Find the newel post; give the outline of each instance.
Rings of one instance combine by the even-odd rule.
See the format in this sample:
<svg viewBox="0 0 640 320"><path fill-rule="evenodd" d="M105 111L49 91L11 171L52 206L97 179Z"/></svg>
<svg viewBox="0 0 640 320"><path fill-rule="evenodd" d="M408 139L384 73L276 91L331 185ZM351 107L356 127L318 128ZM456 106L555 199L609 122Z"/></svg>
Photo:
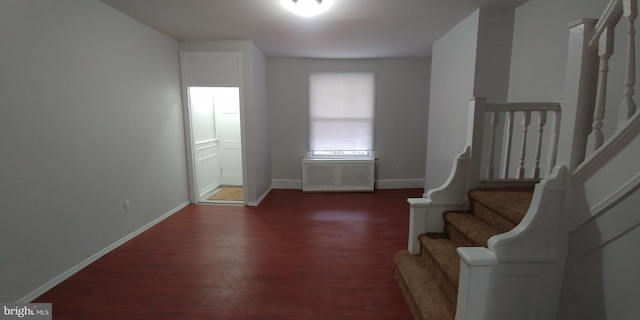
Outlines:
<svg viewBox="0 0 640 320"><path fill-rule="evenodd" d="M483 247L461 247L456 250L460 258L460 268L458 294L455 320L462 320L492 319L491 314L495 300L496 283L496 269L498 268L499 262L495 254L488 249Z"/></svg>
<svg viewBox="0 0 640 320"><path fill-rule="evenodd" d="M471 152L468 182L468 189L471 190L479 187L480 176L481 172L481 163L483 148L484 122L485 116L485 107L487 98L481 97L470 98L469 107L467 133L467 145L471 145Z"/></svg>
<svg viewBox="0 0 640 320"><path fill-rule="evenodd" d="M584 19L569 24L570 31L565 84L565 94L562 106L562 118L558 148L557 164L565 164L571 173L584 160L588 136L591 131L593 121L598 71L598 55L588 52L588 45L593 35L597 19Z"/></svg>

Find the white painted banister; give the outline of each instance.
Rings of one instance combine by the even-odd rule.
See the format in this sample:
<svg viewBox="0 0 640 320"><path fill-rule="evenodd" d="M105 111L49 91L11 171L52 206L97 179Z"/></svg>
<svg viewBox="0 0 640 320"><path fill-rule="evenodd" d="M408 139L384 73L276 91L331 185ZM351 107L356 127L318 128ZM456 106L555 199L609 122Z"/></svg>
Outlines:
<svg viewBox="0 0 640 320"><path fill-rule="evenodd" d="M636 70L635 63L636 59L635 54L635 19L637 15L637 0L625 0L623 3L623 15L627 21L627 49L626 62L624 98L619 108L619 113L618 130L633 116L636 111L636 105L634 101L635 71Z"/></svg>
<svg viewBox="0 0 640 320"><path fill-rule="evenodd" d="M551 111L560 111L560 107L559 102L487 102L485 108L486 111L491 112L491 111L506 112L511 111L518 112Z"/></svg>
<svg viewBox="0 0 640 320"><path fill-rule="evenodd" d="M598 83L592 128L592 131L588 138L587 149L587 154L590 154L601 146L604 140L604 136L602 132L603 122L605 115L607 83L608 82L609 60L613 52L614 28L610 27L606 27L605 32L601 35L598 49L598 53L600 60Z"/></svg>
<svg viewBox="0 0 640 320"><path fill-rule="evenodd" d="M491 119L490 123L491 127L491 139L489 149L489 163L488 168L487 175L489 179L493 179L495 173L494 164L495 150L496 136L499 117L499 112L491 112Z"/></svg>
<svg viewBox="0 0 640 320"><path fill-rule="evenodd" d="M561 130L562 134L559 138L558 151L558 162L566 164L570 172L574 170L584 161L587 142L592 126L597 87L598 65L598 58L595 52L591 53L587 50L589 41L595 38L593 35L598 19L581 19L569 24L569 39L567 55L567 66L565 74L564 96L562 103L562 115Z"/></svg>
<svg viewBox="0 0 640 320"><path fill-rule="evenodd" d="M607 138L602 131L605 119L606 102L609 65L609 59L614 53L614 30L624 16L627 28L626 37L627 43L625 63L625 74L622 100L618 107L617 131L622 129L636 112L636 104L634 100L635 86L636 57L635 52L635 19L637 15L637 0L611 0L602 16L594 27L594 33L588 45L589 52L599 55L599 73L596 100L594 109L592 127L587 143L586 154L590 156L601 147Z"/></svg>
<svg viewBox="0 0 640 320"><path fill-rule="evenodd" d="M510 164L511 150L513 133L514 115L514 111L506 111L506 130L503 155L503 159L502 174L501 179L508 179L508 176Z"/></svg>
<svg viewBox="0 0 640 320"><path fill-rule="evenodd" d="M535 159L534 168L534 172L532 178L537 179L540 177L540 161L542 149L543 136L544 130L544 126L546 125L547 115L547 111L538 111L538 137L536 147Z"/></svg>
<svg viewBox="0 0 640 320"><path fill-rule="evenodd" d="M523 102L515 103L501 102L497 103L487 102L485 98L475 98L470 101L470 124L468 142L471 146L472 154L472 166L470 172L470 188L474 188L480 185L511 185L523 183L531 184L537 182L547 174L541 174L541 160L543 152L549 155L546 164L549 171L555 165L559 132L560 112L560 102ZM522 129L521 136L519 140L519 156L515 175L510 177L509 173L511 164L510 158L514 145L514 123L515 113L522 119L521 125ZM527 143L529 127L531 123L532 114L536 114L538 118L537 127L537 141L534 152L534 159L527 158L530 150ZM544 129L549 115L551 115L555 125L552 126L549 136L548 150L542 150L544 136ZM495 152L500 146L503 152L502 161L499 165L501 174L499 178L495 177L496 164L495 159ZM489 145L485 148L482 144L483 136L485 132L484 123L487 116L489 117L488 140ZM483 158L487 159L486 176L480 176L482 164L478 162ZM533 165L529 174L525 165L528 161L532 161ZM487 157L482 157L482 152L488 152ZM498 131L505 132L498 138ZM504 130L497 129L504 124ZM505 123L501 124L501 119L505 119ZM472 175L478 175L477 179Z"/></svg>
<svg viewBox="0 0 640 320"><path fill-rule="evenodd" d="M601 17L595 25L592 37L588 43L587 47L590 52L594 54L597 53L599 46L599 40L601 36L605 31L608 26L615 26L622 16L623 12L623 6L622 4L623 0L611 0L607 6Z"/></svg>
<svg viewBox="0 0 640 320"><path fill-rule="evenodd" d="M523 112L522 124L523 128L521 146L520 155L520 159L518 168L518 172L517 179L524 179L526 154L527 140L528 128L530 124L531 118L531 113L532 112L528 111Z"/></svg>

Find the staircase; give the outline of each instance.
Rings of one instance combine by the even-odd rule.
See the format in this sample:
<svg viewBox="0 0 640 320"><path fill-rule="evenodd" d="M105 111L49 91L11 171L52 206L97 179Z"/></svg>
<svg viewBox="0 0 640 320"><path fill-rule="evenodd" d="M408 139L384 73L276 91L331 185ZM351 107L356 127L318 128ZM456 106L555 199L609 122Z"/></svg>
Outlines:
<svg viewBox="0 0 640 320"><path fill-rule="evenodd" d="M456 251L457 247L486 247L489 237L512 230L524 217L529 207L533 194L533 188L527 187L518 188L482 189L469 191L470 211L448 211L443 214L445 225L443 233L425 233L418 238L421 246L420 255L413 255L407 250L400 251L395 255L396 269L396 278L415 319L436 319L441 320L454 319L457 302L460 267L460 259Z"/></svg>
<svg viewBox="0 0 640 320"><path fill-rule="evenodd" d="M585 280L569 274L582 269L583 258L640 226L640 218L632 205L624 206L624 202L640 201L640 164L637 160L637 152L640 148L640 115L634 102L636 65L635 24L639 0L611 0L600 19L582 19L570 24L564 99L553 102L491 102L481 97L471 98L469 105L467 143L462 153L455 157L449 177L440 187L426 191L422 198L407 199L410 205L408 249L395 254L397 280L415 319L476 319L483 320L506 319L554 319L576 313L574 301L559 311L561 297L566 298L563 286L574 286L574 294L584 288L596 291L575 297L576 301L592 303L592 294L606 307L607 300L616 300L616 290L604 297L596 289L602 285L602 275L594 272L595 289L581 284ZM616 26L623 26L627 45L620 62L625 66L622 102L608 103L609 60L613 55L613 37ZM612 265L631 260L626 251L613 254L607 263ZM612 131L602 130L604 123L618 123ZM619 119L605 119L605 114L617 115Z"/></svg>

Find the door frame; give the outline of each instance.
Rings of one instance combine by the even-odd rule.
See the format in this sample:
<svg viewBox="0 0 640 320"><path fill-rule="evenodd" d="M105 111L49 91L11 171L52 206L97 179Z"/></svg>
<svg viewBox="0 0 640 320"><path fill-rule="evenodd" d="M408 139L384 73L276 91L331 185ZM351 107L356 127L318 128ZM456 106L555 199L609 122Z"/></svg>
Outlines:
<svg viewBox="0 0 640 320"><path fill-rule="evenodd" d="M187 162L187 171L189 199L191 203L198 203L199 199L196 178L195 152L192 123L192 114L189 97L189 87L239 87L240 113L240 126L242 160L244 199L243 203L247 204L247 182L246 167L245 138L242 133L244 132L244 91L242 77L242 52L194 52L181 50L179 53L180 58L183 113ZM192 71L190 67L190 61L208 61L212 63L219 63L218 68L212 67L208 73L204 73L200 70Z"/></svg>

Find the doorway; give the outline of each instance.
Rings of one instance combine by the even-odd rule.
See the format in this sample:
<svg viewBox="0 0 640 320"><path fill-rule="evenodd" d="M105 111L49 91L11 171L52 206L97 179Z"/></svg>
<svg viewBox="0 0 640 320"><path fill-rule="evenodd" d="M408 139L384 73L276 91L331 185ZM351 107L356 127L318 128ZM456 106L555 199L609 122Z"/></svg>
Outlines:
<svg viewBox="0 0 640 320"><path fill-rule="evenodd" d="M193 140L195 179L198 203L242 203L244 198L243 189L242 155L241 146L240 95L240 91L238 87L188 87L188 101L191 111L191 127Z"/></svg>
<svg viewBox="0 0 640 320"><path fill-rule="evenodd" d="M244 204L246 183L247 176L243 175L244 161L242 134L243 95L242 80L242 54L238 52L193 52L181 51L180 54L183 89L183 104L184 108L189 186L189 198L192 203L231 203ZM229 199L227 193L219 193L225 188L230 190L232 186L235 191ZM213 193L218 195L211 200Z"/></svg>

